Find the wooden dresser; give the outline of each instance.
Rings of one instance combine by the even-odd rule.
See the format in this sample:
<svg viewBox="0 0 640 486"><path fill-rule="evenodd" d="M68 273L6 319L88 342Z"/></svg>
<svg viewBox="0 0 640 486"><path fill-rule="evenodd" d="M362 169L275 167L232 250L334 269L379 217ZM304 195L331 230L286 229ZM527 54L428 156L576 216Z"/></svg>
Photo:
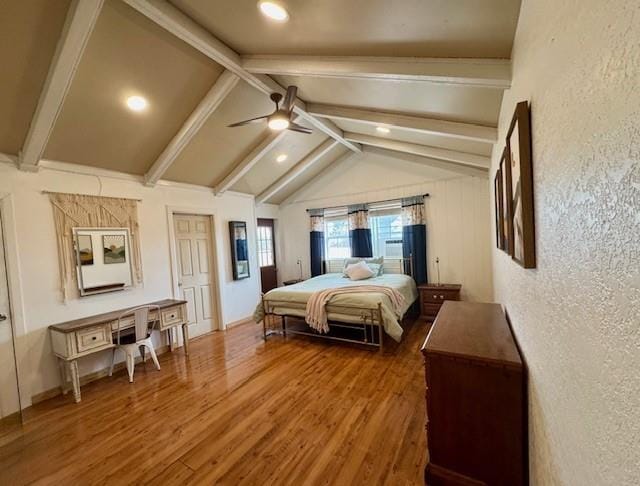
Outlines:
<svg viewBox="0 0 640 486"><path fill-rule="evenodd" d="M425 471L425 481L430 486L447 485L522 485L527 483L527 466L526 377L521 357L500 304L491 304L447 301L443 305L422 348L425 364L426 379L428 462Z"/></svg>
<svg viewBox="0 0 640 486"><path fill-rule="evenodd" d="M443 303L448 300L459 301L460 297L461 285L457 284L420 284L418 288L420 296L420 311L421 317L429 321L433 321L436 317Z"/></svg>

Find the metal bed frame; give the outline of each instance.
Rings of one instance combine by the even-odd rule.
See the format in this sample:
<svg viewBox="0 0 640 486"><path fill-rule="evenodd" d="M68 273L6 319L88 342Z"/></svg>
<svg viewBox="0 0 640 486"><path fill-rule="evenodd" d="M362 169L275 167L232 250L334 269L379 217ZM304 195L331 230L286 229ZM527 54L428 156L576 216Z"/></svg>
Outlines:
<svg viewBox="0 0 640 486"><path fill-rule="evenodd" d="M296 334L316 337L329 340L360 344L365 346L377 348L382 352L384 343L384 335L382 309L382 302L378 303L376 307L342 305L338 304L327 304L325 307L327 314L338 313L342 310L351 311L355 318L359 316L361 322L357 323L329 320L329 328L340 328L352 330L362 334L362 339L351 339L323 334L313 329L307 325L308 330L304 331L287 327L287 317L305 321L303 317L287 314L275 313L278 306L300 309L305 312L306 303L293 303L288 301L264 300L264 293L261 298L264 313L263 320L263 335L265 342L270 335L279 334L285 337L289 334ZM413 269L412 256L406 258L398 258L401 269L405 275L405 262L409 261L409 276L413 276ZM275 330L274 319L280 317L280 330ZM323 270L327 267L323 261ZM267 320L269 320L269 330L267 326Z"/></svg>

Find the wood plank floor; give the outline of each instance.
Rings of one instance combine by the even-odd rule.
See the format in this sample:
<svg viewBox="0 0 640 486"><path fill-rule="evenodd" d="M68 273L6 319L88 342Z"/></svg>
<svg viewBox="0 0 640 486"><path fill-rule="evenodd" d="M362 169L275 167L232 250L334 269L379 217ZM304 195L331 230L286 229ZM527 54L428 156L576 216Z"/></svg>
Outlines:
<svg viewBox="0 0 640 486"><path fill-rule="evenodd" d="M261 328L251 323L193 340L188 359L179 351L161 356L162 371L156 371L151 363L136 366L135 384L129 384L123 372L82 387L83 401L75 405L68 396L52 399L30 408L26 424L18 437L0 446L0 484L177 484L380 485L421 484L426 452L425 433L424 373L419 349L429 329L423 321L406 325L402 344L390 346L382 353L357 347L304 338L275 336L265 343L261 337Z"/></svg>

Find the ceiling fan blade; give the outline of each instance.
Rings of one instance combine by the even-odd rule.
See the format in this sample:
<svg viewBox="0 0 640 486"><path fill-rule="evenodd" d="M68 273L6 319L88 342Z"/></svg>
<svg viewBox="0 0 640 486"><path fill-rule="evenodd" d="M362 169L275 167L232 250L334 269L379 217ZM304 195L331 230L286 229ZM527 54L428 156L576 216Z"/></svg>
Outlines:
<svg viewBox="0 0 640 486"><path fill-rule="evenodd" d="M295 102L297 91L297 86L289 86L286 93L281 109L287 112L291 112L293 108Z"/></svg>
<svg viewBox="0 0 640 486"><path fill-rule="evenodd" d="M304 127L293 122L290 122L288 129L294 131L306 134L310 134L312 133L312 129L305 127Z"/></svg>
<svg viewBox="0 0 640 486"><path fill-rule="evenodd" d="M269 116L270 115L267 115L263 116L238 122L228 125L228 127L237 127L246 125L259 122L263 120L266 120Z"/></svg>

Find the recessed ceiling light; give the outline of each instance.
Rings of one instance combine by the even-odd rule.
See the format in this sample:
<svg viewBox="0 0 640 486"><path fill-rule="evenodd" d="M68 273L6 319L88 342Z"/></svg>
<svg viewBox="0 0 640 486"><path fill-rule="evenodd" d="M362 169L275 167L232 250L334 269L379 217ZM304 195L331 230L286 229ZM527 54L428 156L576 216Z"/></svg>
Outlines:
<svg viewBox="0 0 640 486"><path fill-rule="evenodd" d="M139 112L144 110L147 106L147 100L140 96L129 96L126 101L127 105L131 110Z"/></svg>
<svg viewBox="0 0 640 486"><path fill-rule="evenodd" d="M390 132L389 128L381 126L377 126L376 129L379 132L384 134L388 134Z"/></svg>
<svg viewBox="0 0 640 486"><path fill-rule="evenodd" d="M281 163L288 159L286 154L281 154L277 156L276 161L279 163Z"/></svg>
<svg viewBox="0 0 640 486"><path fill-rule="evenodd" d="M289 16L288 12L284 7L277 3L272 1L259 1L258 5L262 13L269 18L276 21L281 22L288 20Z"/></svg>

